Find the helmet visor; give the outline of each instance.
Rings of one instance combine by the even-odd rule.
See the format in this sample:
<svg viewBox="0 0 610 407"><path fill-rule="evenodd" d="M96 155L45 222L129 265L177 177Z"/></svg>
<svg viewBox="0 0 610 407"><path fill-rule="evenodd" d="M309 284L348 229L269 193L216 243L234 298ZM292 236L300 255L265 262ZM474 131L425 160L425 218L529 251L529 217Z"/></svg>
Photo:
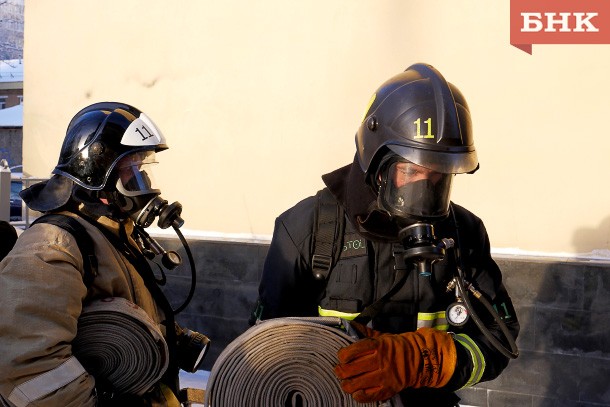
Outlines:
<svg viewBox="0 0 610 407"><path fill-rule="evenodd" d="M400 218L420 220L435 220L445 217L448 213L450 201L450 196L453 174L440 173L401 159L391 161L381 169L381 185L379 193L379 206L395 217Z"/></svg>
<svg viewBox="0 0 610 407"><path fill-rule="evenodd" d="M125 195L130 196L149 194L157 194L161 191L153 188L154 182L154 178L152 172L153 165L158 163L155 159L155 153L152 151L143 151L127 155L120 159L116 166L118 177L118 190Z"/></svg>

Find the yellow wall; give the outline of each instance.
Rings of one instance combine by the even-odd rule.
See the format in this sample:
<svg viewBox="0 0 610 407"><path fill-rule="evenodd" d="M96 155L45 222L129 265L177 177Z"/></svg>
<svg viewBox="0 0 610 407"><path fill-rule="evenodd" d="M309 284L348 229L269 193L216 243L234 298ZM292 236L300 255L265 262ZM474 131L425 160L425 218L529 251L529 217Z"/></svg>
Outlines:
<svg viewBox="0 0 610 407"><path fill-rule="evenodd" d="M147 113L165 133L171 149L159 155L161 162L156 177L166 199L184 204L185 230L271 235L275 216L323 186L319 176L353 160L354 134L369 97L381 82L416 62L429 62L461 89L470 104L481 168L475 175L457 176L452 199L484 218L494 248L515 248L528 251L560 253L604 253L610 249L610 195L607 169L610 147L606 122L610 111L610 45L535 45L531 56L509 45L509 2L478 0L377 0L239 1L182 0L178 2L155 0L36 0L25 3L25 76L24 169L35 176L47 176L55 165L67 123L78 109L96 101L115 100L131 103Z"/></svg>

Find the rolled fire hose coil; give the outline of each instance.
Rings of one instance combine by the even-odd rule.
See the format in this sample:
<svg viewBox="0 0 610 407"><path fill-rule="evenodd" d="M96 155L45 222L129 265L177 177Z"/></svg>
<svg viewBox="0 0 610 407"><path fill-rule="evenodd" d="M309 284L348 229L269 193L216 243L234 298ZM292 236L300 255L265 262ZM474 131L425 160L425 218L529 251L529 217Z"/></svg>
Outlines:
<svg viewBox="0 0 610 407"><path fill-rule="evenodd" d="M374 406L378 404L362 404L357 402L348 394L342 391L339 381L334 374L333 369L338 362L337 353L339 349L352 343L354 339L336 327L341 324L340 318L279 318L264 321L250 328L227 346L219 356L212 368L207 384L204 405L208 407L223 407L246 406L252 407L285 406Z"/></svg>
<svg viewBox="0 0 610 407"><path fill-rule="evenodd" d="M152 321L144 310L124 298L114 297L94 301L90 304L84 307L78 322L77 336L72 344L74 354L88 373L96 378L96 387L100 387L115 394L124 394L141 395L148 391L161 377L168 367L168 348L158 325Z"/></svg>

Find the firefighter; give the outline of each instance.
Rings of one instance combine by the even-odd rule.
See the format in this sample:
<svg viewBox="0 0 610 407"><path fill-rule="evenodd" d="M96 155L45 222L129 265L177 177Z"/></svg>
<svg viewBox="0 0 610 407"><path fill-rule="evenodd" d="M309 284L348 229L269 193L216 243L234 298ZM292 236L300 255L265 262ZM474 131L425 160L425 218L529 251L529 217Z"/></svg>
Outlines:
<svg viewBox="0 0 610 407"><path fill-rule="evenodd" d="M351 321L363 338L339 351L335 372L343 389L360 403L393 399L409 406L456 406L460 400L454 391L496 378L505 369L512 355L493 342L514 343L519 330L519 324L499 268L490 255L490 243L483 222L471 212L449 200L454 174L473 173L479 166L473 139L470 112L464 96L433 67L425 64L415 64L381 85L372 96L356 135L356 152L353 163L322 176L326 187L316 195L303 200L277 217L259 288L259 298L251 320L293 316L337 316ZM458 266L463 278L500 314L498 319L478 302L472 301L472 310L461 308L464 294L457 295L453 287ZM453 249L436 244L417 245L427 236L456 245ZM497 319L502 321L509 339L493 339L503 337ZM469 319L468 311L477 311Z"/></svg>
<svg viewBox="0 0 610 407"><path fill-rule="evenodd" d="M47 214L60 214L78 222L93 242L96 270L92 276L84 263L94 261L83 254L81 248L82 241L64 228L50 223L36 223L22 233L15 246L0 265L0 350L0 400L10 406L101 406L105 405L154 406L178 406L178 370L174 348L176 333L171 307L155 283L153 275L132 235L137 223L141 226L143 217L163 216L178 219L179 212L167 213L168 207L153 184L151 170L155 160L155 153L167 149L165 139L159 130L145 114L132 106L116 102L103 102L91 105L78 112L69 124L57 164L50 179L24 190L21 195L29 208ZM167 343L169 363L160 380L143 394L115 394L102 377L95 377L85 369L73 352L72 344L76 336L79 317L85 304L108 297L123 298L136 305L157 325Z"/></svg>

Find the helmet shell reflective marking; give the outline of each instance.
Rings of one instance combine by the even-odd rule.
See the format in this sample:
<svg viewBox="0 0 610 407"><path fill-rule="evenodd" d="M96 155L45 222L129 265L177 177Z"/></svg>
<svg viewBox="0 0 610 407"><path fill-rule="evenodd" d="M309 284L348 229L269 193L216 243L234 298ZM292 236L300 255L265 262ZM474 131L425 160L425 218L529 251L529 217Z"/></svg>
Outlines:
<svg viewBox="0 0 610 407"><path fill-rule="evenodd" d="M470 112L465 99L457 87L447 82L441 74L431 66L423 64L414 64L405 71L391 78L380 86L372 97L356 136L357 154L361 168L367 175L367 180L377 172L380 159L389 150L411 162L441 173L472 173L478 168L478 161L473 139Z"/></svg>
<svg viewBox="0 0 610 407"><path fill-rule="evenodd" d="M161 151L168 148L162 134L155 124L143 113L135 107L123 103L113 102L102 102L88 106L77 113L68 125L65 139L61 149L58 163L52 173L67 177L82 187L91 190L100 190L104 188L110 174L119 160L126 155L141 151Z"/></svg>

